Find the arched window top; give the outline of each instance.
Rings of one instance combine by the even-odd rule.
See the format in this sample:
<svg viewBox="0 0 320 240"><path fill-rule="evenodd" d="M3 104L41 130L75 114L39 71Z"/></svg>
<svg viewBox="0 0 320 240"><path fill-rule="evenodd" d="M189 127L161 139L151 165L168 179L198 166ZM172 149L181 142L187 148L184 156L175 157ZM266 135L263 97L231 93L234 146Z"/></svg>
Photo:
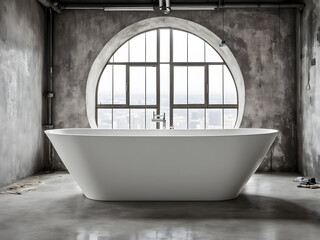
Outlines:
<svg viewBox="0 0 320 240"><path fill-rule="evenodd" d="M218 46L220 39L210 31L197 24L182 19L163 17L159 17L139 22L119 32L103 49L95 61L90 71L87 84L87 110L90 127L115 128L156 128L156 124L151 122L152 112L167 114L167 127L173 125L177 128L186 128L190 129L199 128L228 128L239 127L243 115L244 97L244 87L241 71L230 50L226 47L222 49L213 47ZM152 28L153 22L157 22L157 28Z"/></svg>
<svg viewBox="0 0 320 240"><path fill-rule="evenodd" d="M177 29L171 28L158 28L141 33L133 37L121 45L114 53L111 57L108 63L140 63L144 62L149 63L168 63L172 62L195 63L205 62L210 63L222 63L224 62L220 55L204 40L192 33Z"/></svg>

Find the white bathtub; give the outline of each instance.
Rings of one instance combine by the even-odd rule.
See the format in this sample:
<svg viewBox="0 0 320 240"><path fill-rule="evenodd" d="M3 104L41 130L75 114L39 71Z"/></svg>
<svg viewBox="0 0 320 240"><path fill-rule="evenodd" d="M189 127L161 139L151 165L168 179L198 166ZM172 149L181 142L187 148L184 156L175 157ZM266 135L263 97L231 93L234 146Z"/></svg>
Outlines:
<svg viewBox="0 0 320 240"><path fill-rule="evenodd" d="M232 199L238 196L247 182L256 170L276 137L277 130L265 129L198 130L113 130L91 129L58 129L44 131L50 140L70 173L82 190L86 197L94 200L117 201L207 201Z"/></svg>

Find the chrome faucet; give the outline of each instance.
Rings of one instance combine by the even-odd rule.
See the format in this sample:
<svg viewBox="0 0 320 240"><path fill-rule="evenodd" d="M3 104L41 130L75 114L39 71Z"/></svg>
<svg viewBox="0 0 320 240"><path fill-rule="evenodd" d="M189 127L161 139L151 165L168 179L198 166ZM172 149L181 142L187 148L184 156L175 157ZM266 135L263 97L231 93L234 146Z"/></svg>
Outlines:
<svg viewBox="0 0 320 240"><path fill-rule="evenodd" d="M163 124L163 129L166 129L166 122L165 113L162 114L164 115L156 115L154 111L153 113L153 118L150 120L153 122L162 122Z"/></svg>

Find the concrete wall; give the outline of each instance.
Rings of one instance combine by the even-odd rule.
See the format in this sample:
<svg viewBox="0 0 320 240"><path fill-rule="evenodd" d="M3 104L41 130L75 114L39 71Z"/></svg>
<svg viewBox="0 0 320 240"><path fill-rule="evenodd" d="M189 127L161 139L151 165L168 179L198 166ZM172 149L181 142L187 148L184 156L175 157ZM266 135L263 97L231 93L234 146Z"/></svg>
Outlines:
<svg viewBox="0 0 320 240"><path fill-rule="evenodd" d="M296 148L296 91L295 68L295 10L281 10L279 27L278 9L268 10L229 10L225 11L226 42L238 61L244 77L246 92L246 103L243 121L240 127L262 127L279 129L279 134L275 144L262 164L260 170L271 170L271 166L274 171L293 171L297 169ZM56 94L54 101L54 123L57 128L76 127L89 127L86 114L85 95L87 77L92 63L103 46L119 31L129 25L144 19L157 16L157 13L108 13L101 11L79 11L65 11L61 14L55 16L54 33L54 87ZM192 12L176 12L169 15L193 21L206 27L222 38L222 12L216 11L196 11ZM64 168L56 155L55 160L55 168Z"/></svg>
<svg viewBox="0 0 320 240"><path fill-rule="evenodd" d="M299 116L299 129L298 133L299 139L299 169L304 175L317 177L318 181L320 178L320 64L320 40L317 40L317 33L320 37L320 2L316 0L311 1L305 1L306 6L302 14L301 29L302 60L301 65L300 109ZM312 66L311 61L314 57L316 60L316 65ZM309 81L310 85L310 90L306 89Z"/></svg>
<svg viewBox="0 0 320 240"><path fill-rule="evenodd" d="M45 50L45 13L43 8L34 0L0 0L0 124L0 186L7 184L43 169L43 130L42 132L43 85L45 74L44 56Z"/></svg>

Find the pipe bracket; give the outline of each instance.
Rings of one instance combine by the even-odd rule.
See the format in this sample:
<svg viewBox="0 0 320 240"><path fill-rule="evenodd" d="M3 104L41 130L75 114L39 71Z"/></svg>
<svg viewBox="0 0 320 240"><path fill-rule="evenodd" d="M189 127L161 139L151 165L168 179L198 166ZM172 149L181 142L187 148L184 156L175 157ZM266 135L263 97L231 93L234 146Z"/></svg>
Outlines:
<svg viewBox="0 0 320 240"><path fill-rule="evenodd" d="M52 92L47 92L46 95L47 98L54 98L55 96L56 95Z"/></svg>

